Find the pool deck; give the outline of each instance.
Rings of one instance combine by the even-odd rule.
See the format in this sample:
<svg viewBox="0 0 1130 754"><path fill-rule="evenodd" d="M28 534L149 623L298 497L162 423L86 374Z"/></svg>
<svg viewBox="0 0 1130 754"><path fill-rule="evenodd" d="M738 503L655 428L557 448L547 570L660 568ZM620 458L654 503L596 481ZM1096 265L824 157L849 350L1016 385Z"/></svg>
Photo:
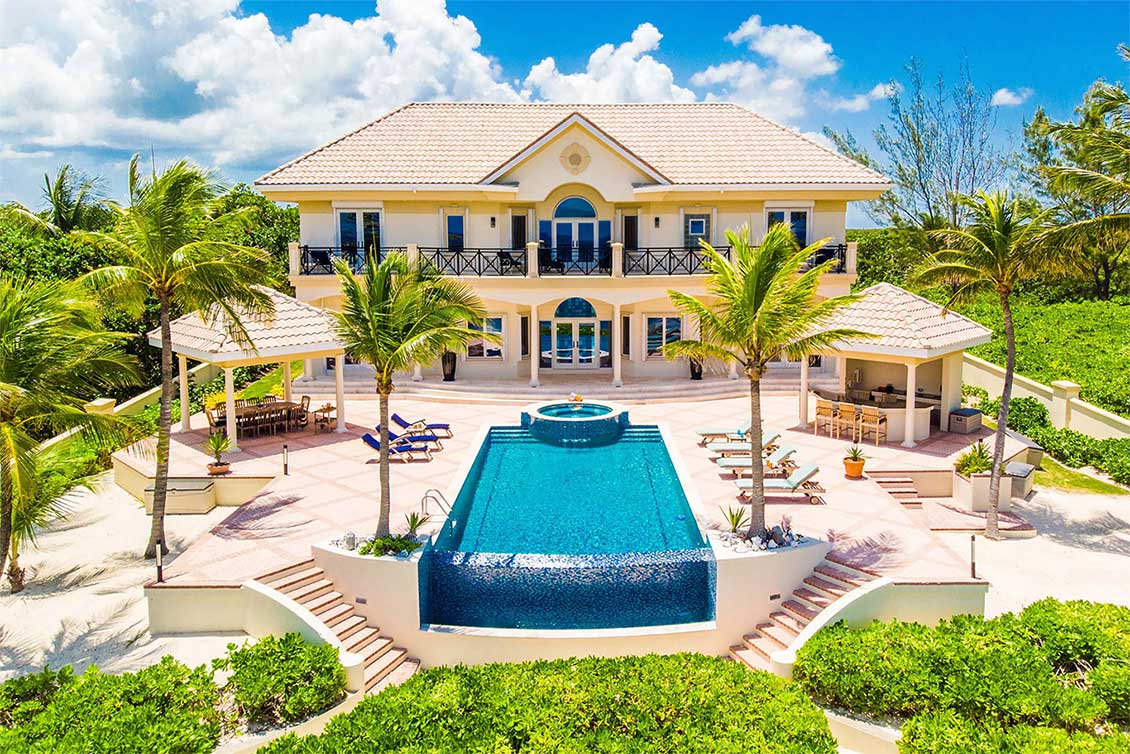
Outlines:
<svg viewBox="0 0 1130 754"><path fill-rule="evenodd" d="M276 568L310 557L309 545L335 539L350 530L364 536L376 526L378 471L376 456L359 438L377 424L378 402L365 398L347 400L348 432L298 433L241 440L241 451L229 455L233 475L279 475L251 500L236 509L165 568L170 586L234 585ZM833 531L835 553L850 564L903 581L942 582L968 580L969 562L945 545L931 530L923 511L906 509L871 480L845 480L841 461L846 441L791 428L796 422L796 396L763 397L764 425L781 433L783 442L795 447L797 462L817 464L825 505L812 505L798 498L775 497L766 508L770 526L789 516L796 531L823 539ZM455 434L429 462L392 463L392 530L403 530L405 513L419 509L419 501L428 488L447 489L484 424L517 425L520 405L435 403L394 395L392 409L407 417L449 422ZM748 412L748 401L744 398L694 402L629 405L633 424L665 424L700 501L695 512L704 528L722 528L721 508L738 504L732 477L715 466L711 453L699 445L694 427L736 425ZM909 450L898 445L867 446L868 470L947 469L972 440L990 435L984 429L976 436L939 434ZM171 476L202 475L208 458L201 446L207 435L203 415L194 417L193 432L173 434ZM151 456L140 447L131 454L133 464L152 467ZM282 476L282 443L289 446L289 475Z"/></svg>

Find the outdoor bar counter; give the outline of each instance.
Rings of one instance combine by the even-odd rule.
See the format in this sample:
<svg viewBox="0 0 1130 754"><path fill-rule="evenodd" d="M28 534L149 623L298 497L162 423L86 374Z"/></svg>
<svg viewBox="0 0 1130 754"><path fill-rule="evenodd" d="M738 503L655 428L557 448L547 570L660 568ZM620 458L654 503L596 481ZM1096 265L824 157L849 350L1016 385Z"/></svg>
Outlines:
<svg viewBox="0 0 1130 754"><path fill-rule="evenodd" d="M904 436L904 432L906 416L905 400L898 403L885 403L879 406L880 413L887 417L887 433L888 441L901 441ZM914 427L913 437L915 441L927 439L930 435L931 417L932 412L937 410L937 406L921 402L916 402L913 412L914 416Z"/></svg>

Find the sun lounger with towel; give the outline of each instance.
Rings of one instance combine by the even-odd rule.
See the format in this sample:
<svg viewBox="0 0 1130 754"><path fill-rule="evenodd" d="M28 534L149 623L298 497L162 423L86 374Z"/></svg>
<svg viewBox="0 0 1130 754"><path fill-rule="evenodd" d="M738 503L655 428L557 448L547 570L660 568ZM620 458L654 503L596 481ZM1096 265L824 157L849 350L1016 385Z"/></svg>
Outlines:
<svg viewBox="0 0 1130 754"><path fill-rule="evenodd" d="M749 455L752 447L748 441L732 441L710 443L706 446L708 450L724 456L735 455ZM777 441L780 437L779 433L767 429L762 435L762 446L763 452L770 453L777 449Z"/></svg>
<svg viewBox="0 0 1130 754"><path fill-rule="evenodd" d="M429 423L422 419L410 422L394 412L391 417L393 422L400 426L404 431L432 434L448 439L452 438L453 434L448 423Z"/></svg>
<svg viewBox="0 0 1130 754"><path fill-rule="evenodd" d="M389 433L390 444L423 444L432 443L438 451L443 449L441 440L437 435L430 433L409 433L402 435L396 433L390 430ZM381 429L379 424L375 429L378 435L378 437Z"/></svg>
<svg viewBox="0 0 1130 754"><path fill-rule="evenodd" d="M747 422L743 427L732 427L698 428L694 430L700 437L700 444L705 444L709 442L717 440L740 439L744 437L750 428L751 424Z"/></svg>
<svg viewBox="0 0 1130 754"><path fill-rule="evenodd" d="M795 452L795 448L784 446L779 448L764 459L766 472L787 472L796 467L790 458ZM739 477L752 472L752 458L748 455L743 456L725 456L718 458L716 462L718 467L731 470Z"/></svg>
<svg viewBox="0 0 1130 754"><path fill-rule="evenodd" d="M395 459L407 462L415 460L417 456L422 456L428 461L432 460L430 450L426 445L400 444L392 444L391 441L388 449L390 459ZM381 448L379 439L368 433L364 433L362 439L367 445L379 453Z"/></svg>
<svg viewBox="0 0 1130 754"><path fill-rule="evenodd" d="M819 473L819 468L813 464L807 464L796 469L786 478L771 478L763 480L766 493L778 492L793 493L799 493L808 497L810 502L817 503L822 502L814 493L824 491L814 479L815 475ZM739 495L744 496L748 495L752 489L753 479L742 478L734 481L739 490Z"/></svg>

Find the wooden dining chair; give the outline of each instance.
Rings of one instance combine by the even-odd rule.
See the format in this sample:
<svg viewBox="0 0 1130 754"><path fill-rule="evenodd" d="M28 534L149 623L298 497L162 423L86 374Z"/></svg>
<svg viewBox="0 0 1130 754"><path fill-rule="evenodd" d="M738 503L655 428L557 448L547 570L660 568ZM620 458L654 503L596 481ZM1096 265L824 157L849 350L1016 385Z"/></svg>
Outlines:
<svg viewBox="0 0 1130 754"><path fill-rule="evenodd" d="M309 395L302 395L300 401L299 405L296 411L296 420L298 427L305 429L309 422L309 412L311 399Z"/></svg>
<svg viewBox="0 0 1130 754"><path fill-rule="evenodd" d="M816 410L813 433L817 435L822 425L827 427L829 436L831 436L836 425L837 415L834 404L831 401L823 399L817 399L816 404Z"/></svg>
<svg viewBox="0 0 1130 754"><path fill-rule="evenodd" d="M880 442L880 438L883 442L887 442L887 418L878 407L868 406L861 406L859 425L859 433L860 441L869 434L874 435L876 447Z"/></svg>
<svg viewBox="0 0 1130 754"><path fill-rule="evenodd" d="M860 408L854 404L850 403L840 403L836 405L836 420L835 425L837 438L839 437L842 430L847 429L850 433L851 440L853 444L857 441L857 436L859 429Z"/></svg>

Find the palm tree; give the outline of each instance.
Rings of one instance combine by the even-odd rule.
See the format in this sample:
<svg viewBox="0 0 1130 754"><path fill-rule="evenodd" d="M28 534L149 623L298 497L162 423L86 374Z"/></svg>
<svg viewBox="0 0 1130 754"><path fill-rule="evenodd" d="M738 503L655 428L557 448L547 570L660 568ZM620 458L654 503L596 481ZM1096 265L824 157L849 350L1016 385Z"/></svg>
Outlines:
<svg viewBox="0 0 1130 754"><path fill-rule="evenodd" d="M945 309L987 292L997 298L1001 306L1006 340L1007 356L990 481L990 502L986 525L986 537L999 540L998 516L999 512L998 494L1000 486L1009 406L1015 367L1015 341L1010 299L1018 284L1027 279L1045 276L1060 264L1050 244L1043 242L1048 219L1055 210L1041 210L1037 205L1003 191L989 193L981 191L974 196L961 196L960 200L968 211L969 222L961 228L935 231L935 235L945 242L946 247L932 255L913 276L915 281L924 285L947 284L953 289Z"/></svg>
<svg viewBox="0 0 1130 754"><path fill-rule="evenodd" d="M79 429L95 440L108 441L123 428L114 418L87 414L83 409L84 403L102 391L134 384L137 379L136 361L121 350L126 334L106 332L100 325L100 314L88 295L75 284L52 281L36 282L0 273L0 573L4 568L12 540L16 499L30 500L37 494L36 449L40 441L57 432Z"/></svg>
<svg viewBox="0 0 1130 754"><path fill-rule="evenodd" d="M822 327L837 310L857 299L856 295L818 299L819 278L837 262L833 259L802 272L806 261L829 240L825 239L801 250L787 224L772 225L759 246L751 244L748 227L725 233L732 250L729 260L708 244L702 243L704 262L709 271L707 286L709 298L704 300L673 290L667 292L675 307L698 322L701 339L676 341L665 346L664 355L672 359L680 357L738 363L750 382L750 429L748 435L751 444L753 485L751 493L752 509L748 532L750 539L765 532L764 468L758 461L762 456L762 427L760 383L769 363L783 356L793 360L805 358L815 350L834 350L838 340L867 335L851 329Z"/></svg>
<svg viewBox="0 0 1130 754"><path fill-rule="evenodd" d="M85 175L68 164L64 164L58 170L55 177L45 174L42 193L45 209L39 214L18 203L11 203L3 208L7 215L30 230L50 236L64 236L74 231L102 229L112 215L102 192L99 180Z"/></svg>
<svg viewBox="0 0 1130 754"><path fill-rule="evenodd" d="M394 389L394 374L412 369L415 364L432 362L448 350L461 350L474 338L498 342L497 336L475 328L484 319L485 311L477 295L465 283L443 276L424 259L412 261L402 253L390 253L378 265L369 263L361 277L352 273L347 264L340 260L334 263L344 294L344 309L336 314L339 334L344 343L346 356L371 364L375 370L376 389L379 397L380 434L379 473L380 479L380 511L375 537L383 537L389 534L391 491L389 473L389 398Z"/></svg>
<svg viewBox="0 0 1130 754"><path fill-rule="evenodd" d="M119 263L92 271L82 278L97 294L139 316L149 300L155 299L159 310L161 394L157 436L152 525L144 557L155 557L158 540L165 553L164 519L167 488L174 379L170 323L175 312L197 311L207 318L218 317L238 343L246 347L250 343L240 317L270 315L273 303L257 285L264 279L269 260L261 250L215 240L228 226L247 222L246 212L215 214L212 207L221 190L212 173L182 160L147 178L142 177L136 154L131 161L128 174L129 206L112 205L116 221L111 233L77 233L79 240L94 245Z"/></svg>

